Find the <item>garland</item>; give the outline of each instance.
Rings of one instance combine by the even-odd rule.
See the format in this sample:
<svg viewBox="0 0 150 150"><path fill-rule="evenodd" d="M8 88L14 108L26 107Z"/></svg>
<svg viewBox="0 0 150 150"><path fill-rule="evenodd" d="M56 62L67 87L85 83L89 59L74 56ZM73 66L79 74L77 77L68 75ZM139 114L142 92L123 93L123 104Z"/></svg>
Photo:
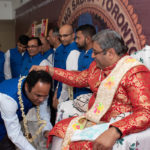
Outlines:
<svg viewBox="0 0 150 150"><path fill-rule="evenodd" d="M45 120L41 120L40 117L40 107L38 106L36 106L37 117L38 121L38 125L40 126L39 129L34 133L36 134L32 136L29 132L28 129L27 124L27 120L26 116L24 112L24 106L22 98L21 90L22 80L27 77L24 76L19 79L18 88L18 95L20 107L21 113L22 111L23 123L25 131L25 136L30 143L32 143L37 137L41 132L44 127L46 126L46 122Z"/></svg>

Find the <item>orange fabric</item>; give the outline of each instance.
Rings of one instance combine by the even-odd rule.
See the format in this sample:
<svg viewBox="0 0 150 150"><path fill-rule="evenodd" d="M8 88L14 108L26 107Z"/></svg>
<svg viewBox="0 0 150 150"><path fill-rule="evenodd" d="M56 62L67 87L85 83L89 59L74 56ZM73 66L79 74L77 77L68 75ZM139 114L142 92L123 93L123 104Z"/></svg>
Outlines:
<svg viewBox="0 0 150 150"><path fill-rule="evenodd" d="M92 142L88 141L78 141L80 142L76 142L70 143L70 145L69 150L92 150Z"/></svg>
<svg viewBox="0 0 150 150"><path fill-rule="evenodd" d="M114 126L118 127L121 131L123 135L124 136L133 133L141 131L149 127L150 127L150 73L148 69L144 66L142 65L133 68L129 70L123 78L120 83L117 91L114 97L112 105L105 115L103 117L100 121L108 121L113 117L115 117L122 113L129 112L133 112L132 114L117 122L112 124ZM73 72L61 70L57 68L55 70L53 78L57 80L62 81L72 86L79 87L90 86L90 88L93 92L93 95L89 102L89 108L92 106L95 100L96 94L99 86L102 80L106 78L106 77L111 71L114 67L116 65L114 65L103 70L98 69L95 62L93 62L87 70L80 72ZM59 129L57 128L61 125L59 124L63 125L62 122L58 122L54 128L52 130L49 135L52 136L55 130L55 135L63 138L65 133L65 130L63 132L63 136L61 136L57 133ZM66 119L63 121L65 125L65 129L67 128L67 123L71 122L70 121L70 117L68 120ZM75 147L72 142L71 147ZM80 147L83 144L79 144ZM100 76L101 73L101 78Z"/></svg>

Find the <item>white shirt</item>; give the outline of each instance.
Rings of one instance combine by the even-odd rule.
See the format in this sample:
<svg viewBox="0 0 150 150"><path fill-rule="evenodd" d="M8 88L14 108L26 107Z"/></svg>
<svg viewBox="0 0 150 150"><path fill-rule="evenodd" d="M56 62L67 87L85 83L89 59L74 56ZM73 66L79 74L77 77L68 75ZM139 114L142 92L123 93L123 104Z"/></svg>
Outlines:
<svg viewBox="0 0 150 150"><path fill-rule="evenodd" d="M78 50L72 50L69 54L66 61L66 70L71 70L69 71L74 70L78 70L78 60L80 53ZM59 98L59 101L60 103L67 100L69 97L68 89L68 85L62 83L62 89L61 94Z"/></svg>
<svg viewBox="0 0 150 150"><path fill-rule="evenodd" d="M17 102L11 97L5 94L1 93L0 94L0 108L1 116L4 121L8 136L10 139L19 149L24 150L35 150L35 149L27 140L24 136L21 130L21 126L19 122L18 116L17 116L16 112L18 108ZM40 113L41 119L46 121L47 123L43 131L47 130L51 130L52 128L52 126L50 122L50 115L48 111L47 113L47 100L45 100L40 106Z"/></svg>
<svg viewBox="0 0 150 150"><path fill-rule="evenodd" d="M12 77L11 69L10 60L10 50L9 50L5 53L5 57L4 68L4 72L5 80L13 78ZM24 52L20 54L22 55L22 56L26 53Z"/></svg>

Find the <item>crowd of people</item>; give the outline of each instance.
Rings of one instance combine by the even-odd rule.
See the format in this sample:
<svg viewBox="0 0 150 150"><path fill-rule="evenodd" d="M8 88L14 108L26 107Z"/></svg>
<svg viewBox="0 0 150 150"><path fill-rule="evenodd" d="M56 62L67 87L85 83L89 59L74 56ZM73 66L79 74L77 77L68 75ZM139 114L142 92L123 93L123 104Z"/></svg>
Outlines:
<svg viewBox="0 0 150 150"><path fill-rule="evenodd" d="M15 48L9 49L6 53L0 52L0 113L0 149L10 150L14 150L18 149L23 150L44 150L48 149L55 150L79 150L83 149L96 150L110 150L114 148L118 140L125 137L125 141L134 141L143 135L144 131L150 132L148 129L150 125L150 91L149 53L150 47L146 45L144 49L134 53L129 56L127 47L121 36L115 31L108 29L103 30L97 33L95 27L89 24L82 25L75 29L69 24L64 24L60 28L56 27L50 28L47 37L29 37L25 35L21 35L18 40ZM129 149L129 145L122 144L125 148L123 149ZM116 148L121 150L122 147ZM148 144L144 145L148 148Z"/></svg>

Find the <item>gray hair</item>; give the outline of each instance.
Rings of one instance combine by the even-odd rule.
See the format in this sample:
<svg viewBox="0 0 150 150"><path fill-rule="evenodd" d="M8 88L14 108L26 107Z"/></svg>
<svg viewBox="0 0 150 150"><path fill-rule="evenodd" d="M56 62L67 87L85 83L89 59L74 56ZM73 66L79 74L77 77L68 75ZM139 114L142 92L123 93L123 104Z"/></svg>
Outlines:
<svg viewBox="0 0 150 150"><path fill-rule="evenodd" d="M124 42L124 41L120 35L116 32L115 31L108 29L104 29L106 30L103 30L92 37L92 40L98 44L99 44L99 45L103 50L106 53L107 50L111 48L114 48L115 52L120 56L121 56L127 53L128 49Z"/></svg>

